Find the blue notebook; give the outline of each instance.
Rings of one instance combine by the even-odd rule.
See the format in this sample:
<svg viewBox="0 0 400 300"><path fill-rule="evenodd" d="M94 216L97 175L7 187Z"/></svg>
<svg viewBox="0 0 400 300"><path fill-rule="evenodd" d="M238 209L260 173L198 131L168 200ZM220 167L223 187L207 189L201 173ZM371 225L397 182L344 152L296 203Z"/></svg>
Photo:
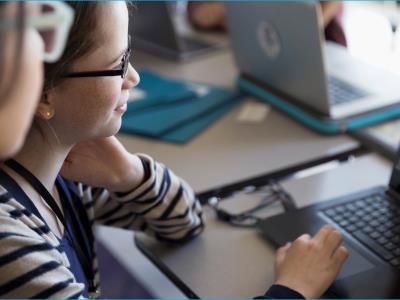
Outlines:
<svg viewBox="0 0 400 300"><path fill-rule="evenodd" d="M165 78L146 70L139 71L140 79L140 84L134 90L134 97L131 98L128 104L128 112L138 111L162 104L178 101L181 101L185 99L196 97L196 92L191 85L184 82Z"/></svg>
<svg viewBox="0 0 400 300"><path fill-rule="evenodd" d="M146 86L139 85L139 88L145 91L145 95L149 95L149 98L143 97L143 99L132 103L134 108L127 111L123 116L122 123L121 132L140 135L176 143L185 143L205 129L222 116L229 111L242 100L242 95L235 91L213 86L189 82L169 80L148 72L144 75L147 80ZM160 87L165 92L173 89L175 98L170 95L164 99L160 90L155 92L149 91L154 88L151 84L152 79L157 84L155 86Z"/></svg>
<svg viewBox="0 0 400 300"><path fill-rule="evenodd" d="M161 136L160 139L165 141L178 143L183 144L187 142L193 138L207 128L216 121L228 112L243 100L243 97L238 97L231 100L227 103L215 109L211 112L197 118L193 121L177 129L168 132Z"/></svg>

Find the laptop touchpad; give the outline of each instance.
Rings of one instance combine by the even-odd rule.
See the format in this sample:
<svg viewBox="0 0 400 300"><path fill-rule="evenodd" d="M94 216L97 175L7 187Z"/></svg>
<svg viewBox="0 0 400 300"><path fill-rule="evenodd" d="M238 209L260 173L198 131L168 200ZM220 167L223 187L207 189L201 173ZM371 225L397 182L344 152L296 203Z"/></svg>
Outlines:
<svg viewBox="0 0 400 300"><path fill-rule="evenodd" d="M375 267L375 265L368 260L350 246L348 243L344 242L344 246L349 250L349 255L346 261L343 266L341 271L338 276L337 279L342 279L346 277L354 275L358 273L366 271Z"/></svg>

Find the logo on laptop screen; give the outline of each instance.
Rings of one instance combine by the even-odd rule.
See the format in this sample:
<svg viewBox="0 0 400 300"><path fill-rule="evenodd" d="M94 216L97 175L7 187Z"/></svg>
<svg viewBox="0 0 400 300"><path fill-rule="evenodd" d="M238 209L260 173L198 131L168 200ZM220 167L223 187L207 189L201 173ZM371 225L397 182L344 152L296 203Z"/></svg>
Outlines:
<svg viewBox="0 0 400 300"><path fill-rule="evenodd" d="M258 40L262 48L268 57L268 58L273 59L277 58L281 52L282 49L281 42L279 35L276 29L271 22L264 21L259 24L257 32Z"/></svg>

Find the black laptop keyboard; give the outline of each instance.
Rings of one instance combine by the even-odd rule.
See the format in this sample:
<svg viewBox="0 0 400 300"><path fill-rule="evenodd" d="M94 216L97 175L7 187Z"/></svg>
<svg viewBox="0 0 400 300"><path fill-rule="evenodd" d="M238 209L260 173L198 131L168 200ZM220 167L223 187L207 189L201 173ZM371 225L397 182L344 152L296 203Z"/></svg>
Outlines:
<svg viewBox="0 0 400 300"><path fill-rule="evenodd" d="M361 89L337 78L332 76L328 76L328 85L329 99L331 104L334 105L342 104L361 99L368 95L368 92Z"/></svg>
<svg viewBox="0 0 400 300"><path fill-rule="evenodd" d="M335 206L322 210L323 214L354 237L356 239L367 247L380 257L395 267L400 268L400 206L394 203L394 201L384 195L378 194L357 199Z"/></svg>

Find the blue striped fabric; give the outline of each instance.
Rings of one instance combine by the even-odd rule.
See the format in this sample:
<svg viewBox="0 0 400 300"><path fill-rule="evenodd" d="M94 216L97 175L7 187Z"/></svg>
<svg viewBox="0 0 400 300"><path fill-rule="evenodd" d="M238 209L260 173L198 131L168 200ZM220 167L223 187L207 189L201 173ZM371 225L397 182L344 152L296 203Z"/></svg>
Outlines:
<svg viewBox="0 0 400 300"><path fill-rule="evenodd" d="M60 247L60 242L41 218L14 198L19 197L15 187L10 188L10 182L0 177L0 296L10 298L80 298L84 289L83 284L79 283L71 271L70 264L67 257ZM204 225L202 220L201 207L190 186L162 164L156 162L148 156L140 154L141 161L145 164L149 174L142 184L127 194L111 193L105 189L97 188L92 188L80 183L75 183L73 187L74 191L81 199L91 224L111 225L131 230L141 230L161 240L178 242L194 237L202 231ZM99 285L97 257L94 257L92 264L96 271L95 280L95 285Z"/></svg>

